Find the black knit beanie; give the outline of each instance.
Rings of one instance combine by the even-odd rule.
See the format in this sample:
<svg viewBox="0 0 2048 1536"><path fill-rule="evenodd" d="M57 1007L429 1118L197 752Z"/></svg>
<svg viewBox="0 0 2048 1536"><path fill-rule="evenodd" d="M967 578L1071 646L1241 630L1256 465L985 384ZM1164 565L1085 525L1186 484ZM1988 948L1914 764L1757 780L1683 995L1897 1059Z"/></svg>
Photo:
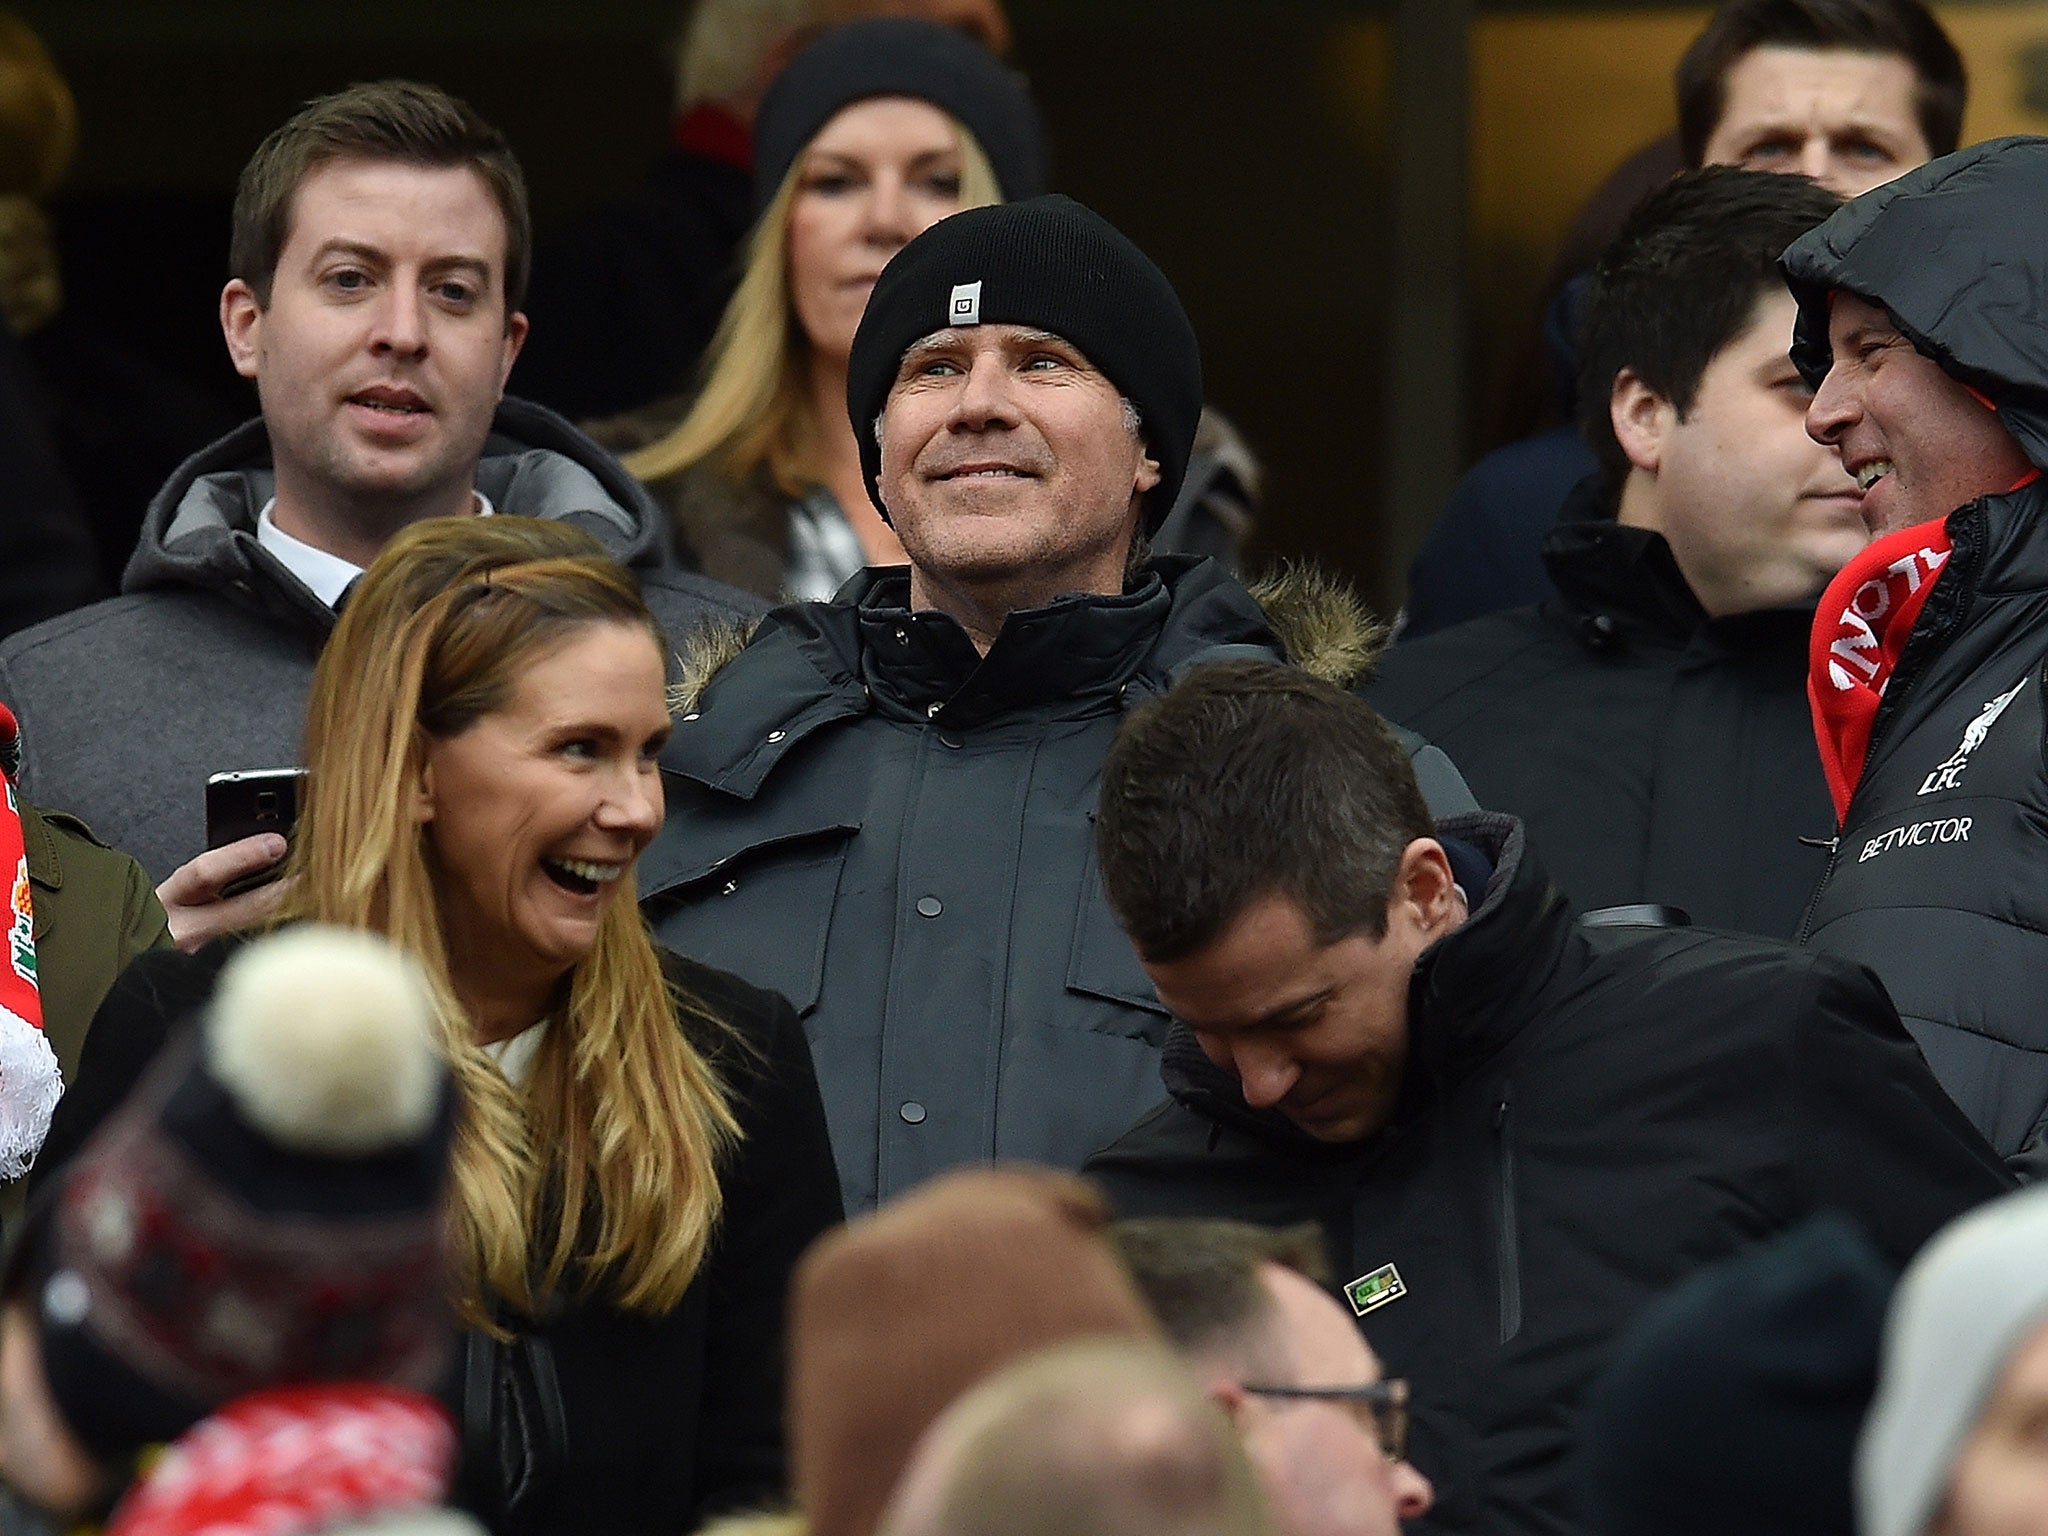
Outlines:
<svg viewBox="0 0 2048 1536"><path fill-rule="evenodd" d="M1851 1470L1857 1437L1876 1385L1881 1333L1896 1274L1846 1218L1828 1214L1696 1276L1653 1305L1620 1337L1584 1408L1577 1459L1579 1526L1590 1536L1855 1536Z"/></svg>
<svg viewBox="0 0 2048 1536"><path fill-rule="evenodd" d="M1042 121L1019 76L961 30L916 18L882 17L852 23L829 31L798 54L772 82L757 112L753 132L756 213L770 204L800 153L836 113L856 102L882 96L908 96L937 105L966 127L992 165L1005 199L1035 196L1045 187L1047 154Z"/></svg>
<svg viewBox="0 0 2048 1536"><path fill-rule="evenodd" d="M904 354L912 344L943 328L977 324L1015 324L1049 332L1073 344L1137 407L1148 453L1160 466L1161 481L1146 497L1144 529L1153 532L1178 497L1204 400L1199 347L1191 324L1169 279L1129 239L1093 211L1062 195L1048 195L1020 202L968 210L932 225L895 255L876 282L850 352L847 401L871 498L887 517L878 488L880 449L874 430Z"/></svg>

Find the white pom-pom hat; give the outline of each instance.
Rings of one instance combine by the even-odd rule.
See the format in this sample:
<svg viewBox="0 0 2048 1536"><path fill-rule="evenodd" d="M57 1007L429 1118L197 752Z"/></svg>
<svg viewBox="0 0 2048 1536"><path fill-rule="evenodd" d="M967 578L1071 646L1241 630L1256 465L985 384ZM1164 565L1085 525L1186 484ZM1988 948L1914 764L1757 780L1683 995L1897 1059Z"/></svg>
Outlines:
<svg viewBox="0 0 2048 1536"><path fill-rule="evenodd" d="M224 970L212 1005L205 1035L207 1068L234 1098L247 1121L283 1148L340 1157L361 1155L418 1139L434 1117L442 1072L434 1040L432 998L418 967L381 937L322 925L304 925L247 948Z"/></svg>
<svg viewBox="0 0 2048 1536"><path fill-rule="evenodd" d="M453 1335L447 1298L446 1203L454 1111L433 1028L432 994L417 966L381 937L305 924L248 944L226 966L197 1028L173 1039L132 1095L65 1169L51 1215L39 1317L46 1376L60 1410L82 1445L106 1458L170 1438L221 1404L263 1387L347 1379L432 1392L439 1384Z"/></svg>

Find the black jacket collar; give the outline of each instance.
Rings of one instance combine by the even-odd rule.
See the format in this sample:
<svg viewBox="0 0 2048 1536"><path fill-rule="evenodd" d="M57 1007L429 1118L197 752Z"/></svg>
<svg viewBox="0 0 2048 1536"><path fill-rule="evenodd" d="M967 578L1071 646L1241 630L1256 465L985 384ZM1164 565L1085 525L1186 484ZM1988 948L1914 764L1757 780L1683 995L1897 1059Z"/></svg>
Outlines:
<svg viewBox="0 0 2048 1536"><path fill-rule="evenodd" d="M1803 656L1815 604L1809 602L1710 619L1687 583L1665 538L1655 531L1619 524L1614 500L1597 474L1580 483L1568 497L1557 524L1543 544L1542 558L1561 596L1565 619L1591 651L1604 651L1643 638L1681 646L1700 640L1738 651L1791 647Z"/></svg>
<svg viewBox="0 0 2048 1536"><path fill-rule="evenodd" d="M1063 714L1089 713L1110 707L1146 657L1172 606L1172 593L1155 571L1144 572L1120 595L1067 594L1040 608L1009 614L986 655L978 653L959 623L941 612L911 612L908 568L863 572L840 596L851 599L860 634L860 675L881 712L970 727L1016 709L1058 704Z"/></svg>
<svg viewBox="0 0 2048 1536"><path fill-rule="evenodd" d="M1493 864L1492 878L1466 921L1419 955L1408 988L1410 1058L1386 1134L1398 1134L1463 1081L1486 1066L1540 1015L1561 979L1584 966L1587 950L1566 900L1529 854L1521 823L1510 816L1481 812L1443 819L1439 833L1477 846ZM1338 1147L1314 1141L1280 1113L1246 1106L1234 1075L1210 1062L1185 1026L1173 1026L1161 1067L1170 1094L1189 1108L1295 1154L1327 1159L1356 1156L1373 1148L1381 1138Z"/></svg>
<svg viewBox="0 0 2048 1536"><path fill-rule="evenodd" d="M1892 678L1913 677L1950 644L1982 597L2022 596L2048 590L2048 481L2037 480L2016 490L1976 499L1950 514L1945 525L1951 544L1950 556L1909 635ZM1914 690L1907 687L1888 687L1879 709L1879 721L1888 719Z"/></svg>
<svg viewBox="0 0 2048 1536"><path fill-rule="evenodd" d="M1606 492L1601 474L1583 480L1568 496L1557 525L1545 540L1541 555L1555 585L1570 606L1588 615L1601 615L1683 640L1706 618L1661 533L1618 523L1613 497Z"/></svg>
<svg viewBox="0 0 2048 1536"><path fill-rule="evenodd" d="M745 648L706 685L695 708L682 716L662 760L663 768L743 799L752 799L783 757L816 729L870 712L967 729L1022 711L1037 719L1089 716L1162 690L1189 664L1238 656L1274 661L1286 653L1256 602L1222 567L1207 559L1161 556L1117 596L1074 595L1009 617L986 656L979 655L956 622L943 615L910 613L906 569L868 570L854 577L830 603L789 604L770 613Z"/></svg>
<svg viewBox="0 0 2048 1536"><path fill-rule="evenodd" d="M1955 552L1969 554L1964 568L1972 573L1970 585L1989 596L2029 593L2048 589L2048 479L2035 481L2016 490L1980 498L1950 515L1947 526Z"/></svg>

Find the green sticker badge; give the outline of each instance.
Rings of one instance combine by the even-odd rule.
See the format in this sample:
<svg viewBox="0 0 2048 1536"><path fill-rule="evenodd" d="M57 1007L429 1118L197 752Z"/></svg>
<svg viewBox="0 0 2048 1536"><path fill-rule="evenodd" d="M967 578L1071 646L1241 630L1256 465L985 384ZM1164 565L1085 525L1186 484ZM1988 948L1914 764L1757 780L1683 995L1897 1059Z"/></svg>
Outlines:
<svg viewBox="0 0 2048 1536"><path fill-rule="evenodd" d="M1389 1263L1350 1282L1344 1288L1344 1293L1358 1316L1363 1316L1404 1296L1408 1291L1394 1264Z"/></svg>

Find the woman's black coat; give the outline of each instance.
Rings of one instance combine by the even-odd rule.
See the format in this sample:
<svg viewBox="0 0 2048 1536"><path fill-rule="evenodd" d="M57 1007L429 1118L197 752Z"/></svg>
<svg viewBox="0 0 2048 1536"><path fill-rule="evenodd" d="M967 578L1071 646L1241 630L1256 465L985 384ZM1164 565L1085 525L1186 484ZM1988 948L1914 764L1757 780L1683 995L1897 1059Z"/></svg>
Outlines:
<svg viewBox="0 0 2048 1536"><path fill-rule="evenodd" d="M677 1308L659 1317L625 1314L600 1301L571 1301L521 1332L544 1342L559 1383L565 1443L552 1451L543 1433L533 1487L508 1517L482 1489L495 1481L483 1455L470 1454L463 1483L500 1536L672 1536L696 1528L708 1514L777 1501L786 1483L782 1443L783 1321L788 1275L806 1245L842 1216L837 1181L808 1050L788 1002L719 971L665 953L668 976L730 1024L737 1041L703 1042L726 1083L744 1134L721 1170L725 1207L706 1262ZM141 1076L166 1040L205 1004L237 942L229 939L189 957L172 950L145 954L122 974L88 1031L79 1073L61 1103L32 1179L32 1190L51 1181ZM464 1368L490 1348L479 1334L466 1340L446 1396L470 1450L477 1450L478 1414L464 1423ZM530 1374L516 1372L530 1393Z"/></svg>

